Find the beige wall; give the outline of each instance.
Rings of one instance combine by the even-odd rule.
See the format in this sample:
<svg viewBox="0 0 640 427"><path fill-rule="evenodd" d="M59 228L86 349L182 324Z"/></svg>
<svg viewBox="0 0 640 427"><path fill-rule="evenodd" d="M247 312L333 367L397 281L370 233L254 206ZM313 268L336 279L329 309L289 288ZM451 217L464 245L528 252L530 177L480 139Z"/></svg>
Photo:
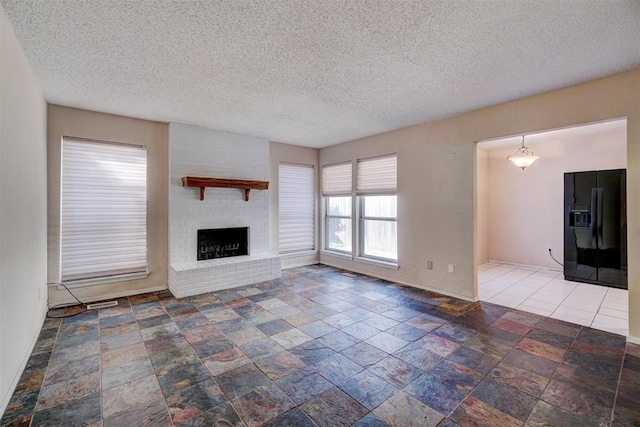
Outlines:
<svg viewBox="0 0 640 427"><path fill-rule="evenodd" d="M285 163L309 165L313 165L316 173L315 178L315 186L316 194L318 194L318 158L319 150L314 148L304 147L281 143L272 141L270 144L270 182L269 186L270 200L270 252L274 254L279 254L279 191L278 180L279 170L278 168L280 163ZM319 261L317 250L320 244L319 233L319 201L316 196L316 212L315 243L316 250L311 253L283 255L282 260L282 267L287 268L304 265L314 264Z"/></svg>
<svg viewBox="0 0 640 427"><path fill-rule="evenodd" d="M2 8L0 6L0 418L4 410L35 343L46 312L46 212L47 206L46 183L47 176L46 151L46 103L38 83L17 40Z"/></svg>
<svg viewBox="0 0 640 427"><path fill-rule="evenodd" d="M395 271L321 254L321 261L367 273L471 299L477 296L476 266L481 250L477 247L477 187L476 142L508 135L527 133L622 117L627 117L628 199L629 224L628 228L629 252L630 335L640 338L640 264L632 262L640 256L640 69L606 78L502 104L453 117L326 148L320 150L320 165L394 151L398 152L398 252L400 269ZM455 274L447 274L447 263L455 263ZM434 270L426 269L427 260L433 260Z"/></svg>
<svg viewBox="0 0 640 427"><path fill-rule="evenodd" d="M169 177L168 148L168 125L166 124L53 105L49 105L48 113L48 276L50 282L60 281L59 209L61 140L63 136L69 136L142 145L147 146L147 188L148 196L147 209L148 269L150 273L146 279L79 287L73 289L74 293L82 301L93 301L149 291L167 288L168 242L168 199ZM49 290L49 305L73 301L66 291L50 285Z"/></svg>
<svg viewBox="0 0 640 427"><path fill-rule="evenodd" d="M626 168L627 164L626 141L626 132L622 131L569 139L557 140L530 146L541 159L524 172L504 159L516 149L512 147L487 152L479 147L479 151L489 155L488 180L488 202L485 209L478 208L478 217L486 216L488 220L484 234L488 236L488 259L557 269L562 268L549 257L547 248L552 248L555 258L563 263L564 211L564 173L569 172ZM482 229L483 225L479 220L477 228Z"/></svg>

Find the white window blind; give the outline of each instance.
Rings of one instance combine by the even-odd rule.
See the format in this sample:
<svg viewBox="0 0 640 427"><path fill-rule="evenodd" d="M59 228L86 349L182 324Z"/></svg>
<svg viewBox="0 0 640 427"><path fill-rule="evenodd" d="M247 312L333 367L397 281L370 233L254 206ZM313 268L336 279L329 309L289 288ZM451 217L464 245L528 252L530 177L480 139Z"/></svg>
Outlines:
<svg viewBox="0 0 640 427"><path fill-rule="evenodd" d="M61 281L70 281L144 272L147 268L147 236L146 151L144 147L71 138L63 138L62 150L61 215Z"/></svg>
<svg viewBox="0 0 640 427"><path fill-rule="evenodd" d="M350 161L349 163L344 163L324 166L322 172L322 193L324 196L351 195L352 191L352 165Z"/></svg>
<svg viewBox="0 0 640 427"><path fill-rule="evenodd" d="M315 208L314 171L313 166L305 165L279 164L279 247L280 253L289 253L313 250L315 245Z"/></svg>
<svg viewBox="0 0 640 427"><path fill-rule="evenodd" d="M357 167L357 177L356 192L358 195L371 194L395 194L397 190L397 154L393 154L374 158L358 160Z"/></svg>

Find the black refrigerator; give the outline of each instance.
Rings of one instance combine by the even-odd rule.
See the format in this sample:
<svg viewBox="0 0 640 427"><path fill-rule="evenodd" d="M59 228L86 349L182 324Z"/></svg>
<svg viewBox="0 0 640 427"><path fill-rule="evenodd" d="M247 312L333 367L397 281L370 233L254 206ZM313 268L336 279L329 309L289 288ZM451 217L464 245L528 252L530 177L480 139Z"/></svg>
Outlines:
<svg viewBox="0 0 640 427"><path fill-rule="evenodd" d="M627 289L627 231L626 208L626 169L564 173L564 275L566 280L596 284Z"/></svg>

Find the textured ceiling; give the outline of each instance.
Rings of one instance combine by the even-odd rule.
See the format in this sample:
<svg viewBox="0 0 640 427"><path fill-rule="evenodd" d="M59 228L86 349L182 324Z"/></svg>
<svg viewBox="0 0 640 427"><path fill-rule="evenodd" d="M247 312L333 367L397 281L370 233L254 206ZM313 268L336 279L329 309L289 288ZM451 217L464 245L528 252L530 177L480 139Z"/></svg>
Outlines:
<svg viewBox="0 0 640 427"><path fill-rule="evenodd" d="M264 137L282 142L321 147L452 115L640 67L640 0L471 0L467 1L339 0L229 0L225 1L111 0L0 0L50 103L161 121L185 123Z"/></svg>

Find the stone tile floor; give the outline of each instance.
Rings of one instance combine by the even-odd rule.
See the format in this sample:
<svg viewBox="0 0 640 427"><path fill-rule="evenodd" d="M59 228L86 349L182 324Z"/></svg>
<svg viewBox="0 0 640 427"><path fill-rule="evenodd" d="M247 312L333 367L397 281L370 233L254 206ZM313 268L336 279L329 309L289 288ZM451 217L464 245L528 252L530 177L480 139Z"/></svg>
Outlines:
<svg viewBox="0 0 640 427"><path fill-rule="evenodd" d="M118 306L59 320L48 319L0 424L32 426L350 426L519 426L640 425L640 346L627 344L622 336L483 302L475 304L323 266L319 265L284 271L282 279L247 287L176 300L168 291L120 299Z"/></svg>

